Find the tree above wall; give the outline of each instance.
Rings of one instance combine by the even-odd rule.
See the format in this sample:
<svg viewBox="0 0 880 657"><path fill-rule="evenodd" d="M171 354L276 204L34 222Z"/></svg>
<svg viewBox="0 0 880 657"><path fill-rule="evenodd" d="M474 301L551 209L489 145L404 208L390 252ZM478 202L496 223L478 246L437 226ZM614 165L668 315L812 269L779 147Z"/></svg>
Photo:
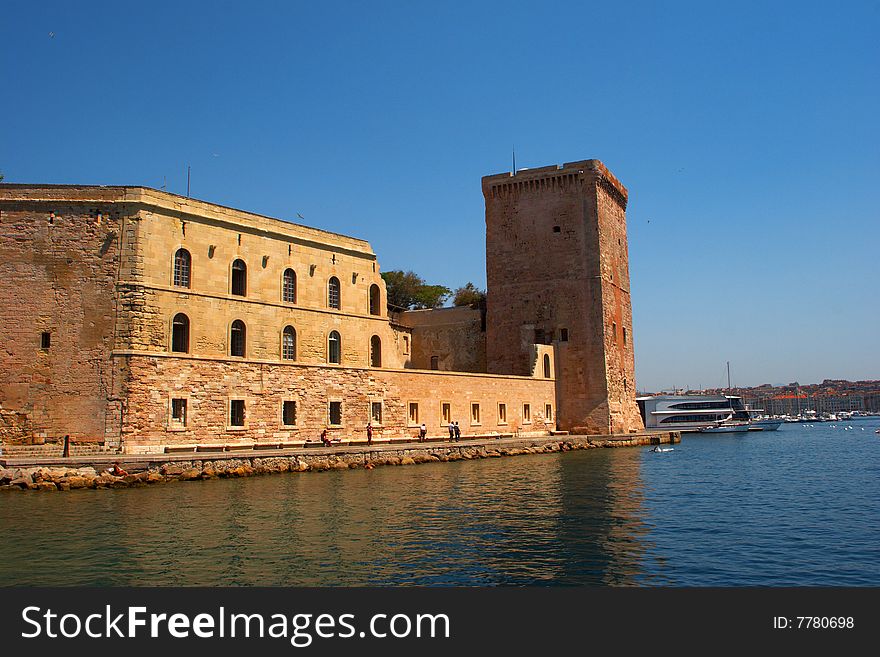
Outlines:
<svg viewBox="0 0 880 657"><path fill-rule="evenodd" d="M381 273L381 275L386 284L388 305L391 310L399 310L433 308L441 306L453 292L445 286L426 284L424 280L412 271L405 272L398 270Z"/></svg>
<svg viewBox="0 0 880 657"><path fill-rule="evenodd" d="M466 285L455 290L453 301L453 306L470 306L474 308L482 307L486 300L486 291L478 288L470 281Z"/></svg>

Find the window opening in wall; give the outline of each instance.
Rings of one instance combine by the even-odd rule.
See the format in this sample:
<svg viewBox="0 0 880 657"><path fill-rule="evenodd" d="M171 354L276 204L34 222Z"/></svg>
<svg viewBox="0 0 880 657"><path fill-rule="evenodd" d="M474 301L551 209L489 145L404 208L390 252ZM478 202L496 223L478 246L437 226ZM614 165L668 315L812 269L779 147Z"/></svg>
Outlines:
<svg viewBox="0 0 880 657"><path fill-rule="evenodd" d="M534 344L544 344L546 338L544 329L534 329Z"/></svg>
<svg viewBox="0 0 880 657"><path fill-rule="evenodd" d="M329 404L329 423L332 425L342 425L342 401L331 401Z"/></svg>
<svg viewBox="0 0 880 657"><path fill-rule="evenodd" d="M498 403L498 420L499 424L507 424L506 409L506 403Z"/></svg>
<svg viewBox="0 0 880 657"><path fill-rule="evenodd" d="M283 282L282 297L284 302L291 303L296 303L296 275L293 269L289 268L285 270L283 277Z"/></svg>
<svg viewBox="0 0 880 657"><path fill-rule="evenodd" d="M331 277L328 283L328 307L335 309L340 309L340 283L337 277Z"/></svg>
<svg viewBox="0 0 880 657"><path fill-rule="evenodd" d="M381 295L379 286L375 284L370 286L369 299L369 315L380 315L380 299Z"/></svg>
<svg viewBox="0 0 880 657"><path fill-rule="evenodd" d="M51 346L51 332L41 332L41 349L48 350Z"/></svg>
<svg viewBox="0 0 880 657"><path fill-rule="evenodd" d="M187 316L183 313L179 313L174 316L172 323L172 343L171 348L172 352L183 353L188 353L189 349L189 321Z"/></svg>
<svg viewBox="0 0 880 657"><path fill-rule="evenodd" d="M174 257L173 278L173 284L176 286L190 288L191 257L190 253L185 249L182 248L177 250Z"/></svg>
<svg viewBox="0 0 880 657"><path fill-rule="evenodd" d="M409 336L403 336L403 344L404 346L403 351L404 355L409 355L410 351L410 340Z"/></svg>
<svg viewBox="0 0 880 657"><path fill-rule="evenodd" d="M296 424L296 401L292 400L284 400L282 406L282 423L287 426L291 426Z"/></svg>
<svg viewBox="0 0 880 657"><path fill-rule="evenodd" d="M291 326L286 326L283 331L282 336L282 359L287 360L296 360L296 334L295 329Z"/></svg>
<svg viewBox="0 0 880 657"><path fill-rule="evenodd" d="M418 424L419 420L419 408L418 403L410 402L408 406L408 418L409 424Z"/></svg>
<svg viewBox="0 0 880 657"><path fill-rule="evenodd" d="M433 370L438 370L439 368L439 357L437 356L431 356L430 361L430 369Z"/></svg>
<svg viewBox="0 0 880 657"><path fill-rule="evenodd" d="M471 403L471 424L480 424L480 403Z"/></svg>
<svg viewBox="0 0 880 657"><path fill-rule="evenodd" d="M560 233L561 231L561 227L557 225L553 226L553 232L556 233Z"/></svg>
<svg viewBox="0 0 880 657"><path fill-rule="evenodd" d="M187 399L179 398L171 399L172 423L182 426L186 426L187 420Z"/></svg>
<svg viewBox="0 0 880 657"><path fill-rule="evenodd" d="M616 342L617 336L617 327L616 322L612 322L612 332L613 338Z"/></svg>
<svg viewBox="0 0 880 657"><path fill-rule="evenodd" d="M341 364L341 340L340 335L337 331L332 331L329 336L328 341L328 361L332 364Z"/></svg>
<svg viewBox="0 0 880 657"><path fill-rule="evenodd" d="M562 342L567 342L569 338L568 328L561 328L560 331L559 336L559 340Z"/></svg>
<svg viewBox="0 0 880 657"><path fill-rule="evenodd" d="M549 404L545 404L545 420L548 421L552 421L552 405L548 403Z"/></svg>
<svg viewBox="0 0 880 657"><path fill-rule="evenodd" d="M371 336L370 345L370 363L371 367L382 367L381 341L379 336Z"/></svg>
<svg viewBox="0 0 880 657"><path fill-rule="evenodd" d="M551 378L551 365L550 358L549 354L544 354L543 361L543 372L544 378Z"/></svg>
<svg viewBox="0 0 880 657"><path fill-rule="evenodd" d="M447 424L451 423L452 419L451 412L451 403L441 403L441 416L443 424Z"/></svg>
<svg viewBox="0 0 880 657"><path fill-rule="evenodd" d="M523 404L523 421L526 422L531 422L531 419L530 404Z"/></svg>
<svg viewBox="0 0 880 657"><path fill-rule="evenodd" d="M383 406L382 402L371 402L371 419L373 423L378 424L382 424L382 414Z"/></svg>
<svg viewBox="0 0 880 657"><path fill-rule="evenodd" d="M247 268L245 262L240 259L234 261L232 268L232 275L231 292L233 295L246 296L247 286Z"/></svg>
<svg viewBox="0 0 880 657"><path fill-rule="evenodd" d="M245 401L240 399L230 401L230 426L239 427L243 427L245 423Z"/></svg>
<svg viewBox="0 0 880 657"><path fill-rule="evenodd" d="M623 327L622 330L623 344L626 345L627 343L627 331L626 327Z"/></svg>
<svg viewBox="0 0 880 657"><path fill-rule="evenodd" d="M244 322L240 320L236 320L231 324L230 335L230 352L231 356L241 357L245 357L246 337L246 328Z"/></svg>

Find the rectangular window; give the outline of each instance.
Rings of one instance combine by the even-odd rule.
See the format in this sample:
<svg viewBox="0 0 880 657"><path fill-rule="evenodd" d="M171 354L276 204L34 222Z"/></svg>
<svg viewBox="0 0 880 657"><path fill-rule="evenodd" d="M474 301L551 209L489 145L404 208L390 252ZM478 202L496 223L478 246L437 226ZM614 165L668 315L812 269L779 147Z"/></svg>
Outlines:
<svg viewBox="0 0 880 657"><path fill-rule="evenodd" d="M545 420L549 422L553 420L552 413L552 405L550 404L545 404Z"/></svg>
<svg viewBox="0 0 880 657"><path fill-rule="evenodd" d="M627 344L627 331L625 327L624 326L622 330L623 342L624 346L628 345Z"/></svg>
<svg viewBox="0 0 880 657"><path fill-rule="evenodd" d="M530 404L523 404L523 423L531 423L531 415Z"/></svg>
<svg viewBox="0 0 880 657"><path fill-rule="evenodd" d="M617 327L616 322L612 322L612 330L613 338L616 342L617 338Z"/></svg>
<svg viewBox="0 0 880 657"><path fill-rule="evenodd" d="M408 355L410 352L410 340L409 336L403 336L403 351L404 355Z"/></svg>
<svg viewBox="0 0 880 657"><path fill-rule="evenodd" d="M282 406L282 421L283 425L290 426L296 425L296 401L290 400L284 400Z"/></svg>
<svg viewBox="0 0 880 657"><path fill-rule="evenodd" d="M329 425L342 425L342 401L331 401L329 404Z"/></svg>
<svg viewBox="0 0 880 657"><path fill-rule="evenodd" d="M433 370L438 370L439 368L439 357L437 356L431 356L430 361L430 369Z"/></svg>
<svg viewBox="0 0 880 657"><path fill-rule="evenodd" d="M46 350L50 349L51 343L51 332L41 332L41 349Z"/></svg>
<svg viewBox="0 0 880 657"><path fill-rule="evenodd" d="M507 424L506 409L506 404L502 403L498 403L498 424Z"/></svg>
<svg viewBox="0 0 880 657"><path fill-rule="evenodd" d="M471 424L480 424L480 403L471 403Z"/></svg>
<svg viewBox="0 0 880 657"><path fill-rule="evenodd" d="M382 402L371 402L371 419L373 423L378 424L382 424L382 416L383 406Z"/></svg>
<svg viewBox="0 0 880 657"><path fill-rule="evenodd" d="M180 426L186 426L187 418L187 399L171 399L172 420L172 424Z"/></svg>
<svg viewBox="0 0 880 657"><path fill-rule="evenodd" d="M240 399L230 401L230 426L237 427L243 427L245 424L245 401Z"/></svg>
<svg viewBox="0 0 880 657"><path fill-rule="evenodd" d="M569 338L568 333L568 329L566 328L562 328L560 329L559 340L562 342L567 342Z"/></svg>
<svg viewBox="0 0 880 657"><path fill-rule="evenodd" d="M408 420L410 425L414 425L419 423L419 410L418 403L410 402L408 406Z"/></svg>
<svg viewBox="0 0 880 657"><path fill-rule="evenodd" d="M452 422L451 409L451 403L441 403L441 424L449 424Z"/></svg>

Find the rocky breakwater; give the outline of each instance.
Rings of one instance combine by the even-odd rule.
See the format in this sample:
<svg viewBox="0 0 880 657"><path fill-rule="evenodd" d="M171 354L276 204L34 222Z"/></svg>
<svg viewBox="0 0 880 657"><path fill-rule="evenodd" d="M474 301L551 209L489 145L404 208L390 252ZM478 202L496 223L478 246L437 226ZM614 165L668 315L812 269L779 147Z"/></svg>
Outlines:
<svg viewBox="0 0 880 657"><path fill-rule="evenodd" d="M172 460L162 455L133 457L122 461L123 474L113 474L113 468L103 469L108 463L76 467L0 467L0 490L26 490L41 491L124 488L179 481L194 481L221 478L233 478L283 472L313 472L355 469L372 469L379 466L396 466L572 451L582 449L644 445L661 442L657 437L637 436L624 440L603 440L599 437L568 436L526 440L492 440L477 444L442 443L434 445L412 444L408 446L356 447L345 449L312 449L268 455L206 456L198 459L177 458ZM663 442L678 442L678 434L665 434Z"/></svg>

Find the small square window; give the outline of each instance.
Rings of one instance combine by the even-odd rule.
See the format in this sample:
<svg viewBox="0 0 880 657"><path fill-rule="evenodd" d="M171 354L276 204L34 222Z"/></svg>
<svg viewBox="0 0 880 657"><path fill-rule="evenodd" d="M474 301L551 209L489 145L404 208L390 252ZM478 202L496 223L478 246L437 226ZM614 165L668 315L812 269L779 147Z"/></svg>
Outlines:
<svg viewBox="0 0 880 657"><path fill-rule="evenodd" d="M329 404L329 423L332 425L342 425L342 401L331 401Z"/></svg>
<svg viewBox="0 0 880 657"><path fill-rule="evenodd" d="M296 405L296 401L290 400L284 400L282 406L282 423L286 426L292 426L296 425L296 416L297 410Z"/></svg>
<svg viewBox="0 0 880 657"><path fill-rule="evenodd" d="M245 423L245 401L240 399L230 401L230 426L237 427L244 427Z"/></svg>
<svg viewBox="0 0 880 657"><path fill-rule="evenodd" d="M41 349L46 350L50 349L51 343L51 332L41 332Z"/></svg>
<svg viewBox="0 0 880 657"><path fill-rule="evenodd" d="M172 424L179 426L186 426L187 422L187 399L181 398L176 398L171 400L171 408L172 412L171 416Z"/></svg>

